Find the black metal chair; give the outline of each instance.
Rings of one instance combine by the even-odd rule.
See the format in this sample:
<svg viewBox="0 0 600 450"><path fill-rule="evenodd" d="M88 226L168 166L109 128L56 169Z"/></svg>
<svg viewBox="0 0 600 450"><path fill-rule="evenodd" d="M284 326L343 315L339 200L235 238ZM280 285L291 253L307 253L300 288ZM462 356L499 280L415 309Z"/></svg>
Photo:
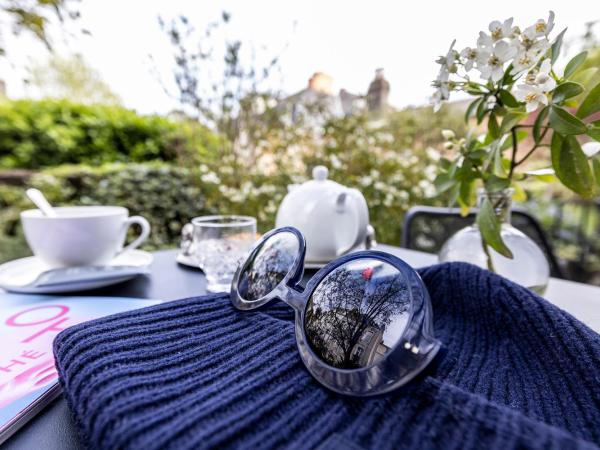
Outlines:
<svg viewBox="0 0 600 450"><path fill-rule="evenodd" d="M459 208L452 208L417 206L410 209L405 216L402 234L401 246L410 249L431 253L438 253L441 248L448 238L461 229L472 224L475 219L476 211L471 211L466 217L461 216ZM550 265L551 276L565 279L567 278L557 259L544 231L538 221L528 212L520 208L512 208L512 225L534 240L540 247L544 253Z"/></svg>

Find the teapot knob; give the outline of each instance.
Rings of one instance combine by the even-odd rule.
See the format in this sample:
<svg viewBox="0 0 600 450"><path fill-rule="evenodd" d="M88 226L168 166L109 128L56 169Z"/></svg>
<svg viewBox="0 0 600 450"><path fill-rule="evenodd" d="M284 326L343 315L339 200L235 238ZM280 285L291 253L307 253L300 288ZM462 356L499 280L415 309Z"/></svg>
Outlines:
<svg viewBox="0 0 600 450"><path fill-rule="evenodd" d="M322 181L328 178L328 168L325 166L321 165L313 167L312 175L315 180Z"/></svg>

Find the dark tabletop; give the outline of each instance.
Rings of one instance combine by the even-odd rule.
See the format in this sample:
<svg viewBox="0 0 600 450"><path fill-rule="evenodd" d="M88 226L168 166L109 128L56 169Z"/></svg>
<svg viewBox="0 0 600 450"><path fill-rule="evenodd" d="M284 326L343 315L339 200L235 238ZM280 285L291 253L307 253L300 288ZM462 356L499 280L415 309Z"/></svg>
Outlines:
<svg viewBox="0 0 600 450"><path fill-rule="evenodd" d="M165 300L172 300L201 295L206 293L206 284L204 276L199 270L180 265L175 260L177 250L154 252L154 261L151 267L149 276L140 276L128 281L112 286L87 292L78 292L74 295L135 297ZM2 445L2 449L24 449L67 450L84 448L77 435L77 431L72 417L65 401L62 396L47 407L18 431Z"/></svg>

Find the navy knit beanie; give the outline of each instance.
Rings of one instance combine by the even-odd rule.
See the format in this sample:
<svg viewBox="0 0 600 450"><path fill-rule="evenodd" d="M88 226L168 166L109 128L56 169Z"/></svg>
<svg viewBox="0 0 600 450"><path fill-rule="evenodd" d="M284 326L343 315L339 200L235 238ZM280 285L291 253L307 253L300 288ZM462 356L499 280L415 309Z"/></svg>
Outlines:
<svg viewBox="0 0 600 450"><path fill-rule="evenodd" d="M466 264L452 262L420 271L432 298L436 337L444 343L444 350L424 372L400 390L378 398L354 399L332 393L313 380L302 364L296 348L292 311L283 303L253 312L240 312L231 307L228 296L222 294L182 300L103 318L67 329L56 338L54 351L65 395L87 445L93 449L301 448L336 449L505 449L524 448L548 449L595 448L600 444L600 336L568 314L529 291L491 273Z"/></svg>

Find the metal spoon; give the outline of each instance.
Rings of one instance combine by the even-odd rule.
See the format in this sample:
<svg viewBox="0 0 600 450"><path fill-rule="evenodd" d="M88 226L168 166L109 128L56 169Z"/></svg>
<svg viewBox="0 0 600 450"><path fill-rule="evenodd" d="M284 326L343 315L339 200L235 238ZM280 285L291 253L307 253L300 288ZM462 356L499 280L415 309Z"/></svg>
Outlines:
<svg viewBox="0 0 600 450"><path fill-rule="evenodd" d="M27 197L39 208L43 215L50 217L56 217L57 214L51 205L47 200L41 191L35 188L28 188L26 192Z"/></svg>

